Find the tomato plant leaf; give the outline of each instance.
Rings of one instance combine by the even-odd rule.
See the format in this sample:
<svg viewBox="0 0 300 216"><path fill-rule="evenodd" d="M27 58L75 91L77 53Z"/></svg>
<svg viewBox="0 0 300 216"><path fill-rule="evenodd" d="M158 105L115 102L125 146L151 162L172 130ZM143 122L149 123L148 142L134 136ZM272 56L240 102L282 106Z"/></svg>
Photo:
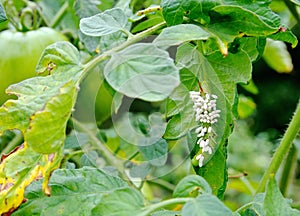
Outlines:
<svg viewBox="0 0 300 216"><path fill-rule="evenodd" d="M232 216L232 214L231 210L222 203L219 199L212 195L208 194L204 194L199 196L195 199L185 204L182 209L182 216L207 216L211 215L218 216Z"/></svg>
<svg viewBox="0 0 300 216"><path fill-rule="evenodd" d="M4 9L1 3L0 4L0 23L1 23L7 20L6 14Z"/></svg>
<svg viewBox="0 0 300 216"><path fill-rule="evenodd" d="M299 216L300 215L300 211L295 209L292 209L290 205L291 204L291 200L287 200L287 199L283 197L277 184L274 177L272 177L269 182L266 191L266 193L264 201L264 207L266 214L266 216L281 215Z"/></svg>
<svg viewBox="0 0 300 216"><path fill-rule="evenodd" d="M114 9L106 10L105 12L97 14L93 16L81 19L80 22L80 30L85 34L91 36L99 36L108 35L114 33L118 31L126 30L126 26L128 21L128 19L125 13L121 9L117 8L112 8Z"/></svg>
<svg viewBox="0 0 300 216"><path fill-rule="evenodd" d="M23 132L26 143L37 152L48 154L54 152L62 146L65 138L64 132L68 118L71 114L76 98L78 90L78 83L82 70L78 59L79 53L70 43L64 42L58 42L46 48L37 67L38 72L49 71L50 75L43 77L40 76L32 78L11 86L7 89L7 93L18 95L18 100L8 100L0 109L0 133L6 130L13 129L18 129ZM43 139L40 139L42 134Z"/></svg>
<svg viewBox="0 0 300 216"><path fill-rule="evenodd" d="M79 215L93 215L91 210L106 198L107 194L114 193L115 190L128 187L127 183L126 183L118 177L110 175L100 169L88 167L85 167L80 169L59 169L54 172L53 173L50 179L49 185L52 191L51 196L45 196L40 189L41 182L36 182L29 186L26 191L26 198L27 200L14 215L34 215L32 214L47 215L55 214L62 215L70 215L75 213Z"/></svg>
<svg viewBox="0 0 300 216"><path fill-rule="evenodd" d="M277 32L274 34L268 36L268 38L275 40L278 40L290 43L292 46L292 48L295 48L297 46L298 42L298 40L296 36L292 33L290 29L283 27L282 28L279 32Z"/></svg>
<svg viewBox="0 0 300 216"><path fill-rule="evenodd" d="M11 129L19 129L24 135L24 148L11 154L1 165L3 171L0 180L6 185L7 178L14 185L21 184L19 188L11 187L13 194L17 193L16 203L12 200L8 203L16 209L23 199L23 192L25 187L38 177L44 177L43 190L49 194L50 192L46 191L48 179L52 171L57 168L61 160L61 152L63 148L65 137L66 124L71 114L76 98L78 90L78 84L83 71L78 58L79 54L77 50L69 42L60 42L49 46L45 49L39 64L37 68L39 72L48 71L49 76L40 76L25 80L9 87L6 92L19 96L17 100L8 100L0 109L0 132ZM22 176L12 171L15 168L17 173L19 168L25 172ZM10 199L8 194L4 190L2 200Z"/></svg>
<svg viewBox="0 0 300 216"><path fill-rule="evenodd" d="M182 24L178 25L165 28L155 39L153 43L158 46L167 46L178 45L182 43L187 41L200 40L207 40L210 35L210 34L197 25L191 24Z"/></svg>
<svg viewBox="0 0 300 216"><path fill-rule="evenodd" d="M183 23L184 16L185 17L186 17L200 21L201 19L204 21L209 22L209 16L208 14L209 10L219 3L219 1L213 0L200 1L188 0L184 1L180 0L164 0L161 2L161 6L163 10L163 15L168 25L175 25Z"/></svg>
<svg viewBox="0 0 300 216"><path fill-rule="evenodd" d="M166 51L158 48L152 44L139 43L139 44L132 45L119 52L113 53L111 58L104 68L104 74L106 79L111 86L118 91L130 97L142 99L148 101L159 101L164 99L170 95L173 90L179 83L179 72L174 63Z"/></svg>
<svg viewBox="0 0 300 216"><path fill-rule="evenodd" d="M8 212L13 210L17 208L23 201L25 188L33 181L42 177L43 175L44 181L42 187L44 192L48 194L50 193L48 186L48 182L50 177L51 172L55 169L58 168L62 157L62 149L56 152L48 155L46 154L41 154L36 152L32 149L25 143L19 147L15 152L11 154L2 161L0 165L0 186L1 184L0 193L0 214Z"/></svg>
<svg viewBox="0 0 300 216"><path fill-rule="evenodd" d="M280 26L280 17L273 12L268 6L267 4L258 4L255 2L250 3L247 1L236 1L236 5L219 5L211 9L216 12L223 17L218 20L212 21L211 25L216 29L221 28L228 28L232 32L236 32L236 34L242 33L251 36L265 36L269 34L272 34L278 31Z"/></svg>
<svg viewBox="0 0 300 216"><path fill-rule="evenodd" d="M196 196L200 194L198 193L206 193L211 194L212 192L210 186L203 177L196 175L189 175L182 179L176 186L173 193L173 197L185 197Z"/></svg>
<svg viewBox="0 0 300 216"><path fill-rule="evenodd" d="M111 193L104 194L102 202L97 205L92 211L92 215L105 215L109 216L126 215L130 214L134 215L138 215L143 211L142 209L144 206L144 200L142 194L138 191L132 188L120 188Z"/></svg>

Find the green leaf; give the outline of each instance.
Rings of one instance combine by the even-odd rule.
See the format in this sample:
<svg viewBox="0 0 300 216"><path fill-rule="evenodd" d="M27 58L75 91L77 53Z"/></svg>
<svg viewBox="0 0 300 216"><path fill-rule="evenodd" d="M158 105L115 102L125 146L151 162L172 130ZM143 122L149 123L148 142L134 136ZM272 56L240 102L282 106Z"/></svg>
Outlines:
<svg viewBox="0 0 300 216"><path fill-rule="evenodd" d="M126 26L128 21L127 17L123 11L124 10L122 10L118 8L112 8L114 9L106 10L106 11L87 18L84 18L80 20L80 30L85 34L91 36L102 36L111 34L120 31L127 31Z"/></svg>
<svg viewBox="0 0 300 216"><path fill-rule="evenodd" d="M210 34L197 25L191 24L181 24L179 25L173 26L165 28L155 39L155 40L152 42L158 46L167 46L178 45L182 43L187 41L200 40L207 40L210 35Z"/></svg>
<svg viewBox="0 0 300 216"><path fill-rule="evenodd" d="M103 197L102 202L97 205L92 211L92 215L118 216L135 215L137 215L142 212L142 208L144 207L144 201L141 193L138 191L132 188L121 188L123 189L118 189L111 193L104 194Z"/></svg>
<svg viewBox="0 0 300 216"><path fill-rule="evenodd" d="M219 216L232 216L232 214L231 210L226 207L218 198L212 195L208 194L204 194L199 196L195 199L187 203L183 206L182 212L182 216L212 216L210 215Z"/></svg>
<svg viewBox="0 0 300 216"><path fill-rule="evenodd" d="M189 175L182 179L176 186L173 193L173 197L185 197L196 196L200 194L198 193L206 193L211 194L212 192L210 186L203 177L196 175Z"/></svg>
<svg viewBox="0 0 300 216"><path fill-rule="evenodd" d="M267 216L281 215L298 216L300 215L300 211L295 209L292 209L290 205L292 200L288 200L284 198L280 191L279 187L278 187L274 177L272 177L269 182L266 190L266 194L264 202L264 208Z"/></svg>
<svg viewBox="0 0 300 216"><path fill-rule="evenodd" d="M159 101L164 99L170 95L173 90L179 83L179 71L175 66L173 61L169 56L167 52L158 48L152 44L146 44L140 43L138 44L132 45L119 52L113 53L111 58L104 68L104 75L110 85L118 91L130 97L142 99L148 101Z"/></svg>
<svg viewBox="0 0 300 216"><path fill-rule="evenodd" d="M165 134L164 133L164 138L167 139L177 139L185 135L188 131L198 125L197 124L196 120L195 122L193 106L192 100L188 100L181 110L181 112L173 116L168 122ZM188 98L189 99L189 96L187 96Z"/></svg>
<svg viewBox="0 0 300 216"><path fill-rule="evenodd" d="M48 71L50 75L43 77L35 77L11 86L7 90L8 93L17 95L19 100L8 100L0 109L0 133L6 130L13 129L18 129L23 132L26 143L37 152L47 154L55 152L63 145L65 137L65 130L67 122L70 116L75 103L78 90L77 86L81 75L82 69L79 62L79 54L75 47L69 43L65 42L59 42L47 47L44 51L37 67L38 72Z"/></svg>
<svg viewBox="0 0 300 216"><path fill-rule="evenodd" d="M201 19L205 21L205 22L209 22L209 18L208 14L209 10L218 4L219 4L219 2L214 0L198 1L190 0L181 1L183 0L163 0L161 3L164 19L166 20L167 24L171 26L183 23L184 17L188 17L192 19L199 20L201 21Z"/></svg>
<svg viewBox="0 0 300 216"><path fill-rule="evenodd" d="M262 57L271 68L279 73L290 73L293 69L292 57L288 51L286 46L284 42L280 41L276 41L269 39L267 39L267 43Z"/></svg>
<svg viewBox="0 0 300 216"><path fill-rule="evenodd" d="M298 42L298 40L296 36L288 29L284 27L283 26L281 30L280 28L280 31L274 34L268 36L268 38L275 40L278 40L290 43L292 46L292 48L295 48L297 46Z"/></svg>
<svg viewBox="0 0 300 216"><path fill-rule="evenodd" d="M242 33L251 36L265 36L269 34L272 34L278 31L280 26L280 17L270 10L267 4L258 4L255 2L244 1L232 1L228 1L231 2L227 5L218 5L212 9L223 17L220 20L213 22L214 28L226 28L233 32L236 32L236 34ZM236 4L238 5L231 5Z"/></svg>
<svg viewBox="0 0 300 216"><path fill-rule="evenodd" d="M95 14L100 13L100 11L98 7L101 3L99 0L76 0L74 5L75 11L76 9L76 14L81 18L83 18L95 15Z"/></svg>
<svg viewBox="0 0 300 216"><path fill-rule="evenodd" d="M145 145L139 146L139 149L141 153L146 161L150 162L151 165L157 166L161 166L165 164L167 160L168 148L168 143L163 139L159 139L158 141L150 145Z"/></svg>
<svg viewBox="0 0 300 216"><path fill-rule="evenodd" d="M3 7L1 3L0 4L0 23L1 23L7 20L7 18Z"/></svg>
<svg viewBox="0 0 300 216"><path fill-rule="evenodd" d="M52 190L51 196L45 196L40 189L40 181L28 187L26 194L28 201L21 206L13 215L35 215L37 214L43 216L55 214L56 215L92 215L92 209L105 200L108 194L113 194L115 190L122 188L127 188L128 186L124 181L117 177L108 174L100 169L88 167L70 170L66 169L56 170L52 175L49 184Z"/></svg>
<svg viewBox="0 0 300 216"><path fill-rule="evenodd" d="M7 212L14 210L23 202L25 189L29 184L42 176L44 177L44 181L39 186L39 190L49 195L50 193L48 186L48 182L51 174L53 170L59 167L60 162L62 158L62 148L55 153L47 155L45 154L40 154L31 149L26 143L16 148L8 157L1 161L0 170L0 183L1 187L0 196L0 213L1 215Z"/></svg>

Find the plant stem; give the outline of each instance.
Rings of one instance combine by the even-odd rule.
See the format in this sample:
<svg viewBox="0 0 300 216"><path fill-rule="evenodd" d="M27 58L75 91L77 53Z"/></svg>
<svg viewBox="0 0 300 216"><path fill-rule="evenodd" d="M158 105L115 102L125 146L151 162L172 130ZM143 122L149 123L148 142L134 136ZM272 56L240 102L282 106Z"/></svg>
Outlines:
<svg viewBox="0 0 300 216"><path fill-rule="evenodd" d="M69 6L69 1L66 1L55 15L52 20L50 24L49 23L49 27L54 28L57 26L63 17L65 13Z"/></svg>
<svg viewBox="0 0 300 216"><path fill-rule="evenodd" d="M120 173L120 174L125 175L124 172L123 162L114 156L114 154L107 148L103 145L103 144L96 136L93 132L94 131L90 130L83 125L83 124L76 120L77 119L72 118L72 121L75 129L83 132L87 134L89 138L89 139L92 143L93 146L100 152L102 156L105 160L107 162L111 165L115 167ZM123 178L126 179L128 178Z"/></svg>
<svg viewBox="0 0 300 216"><path fill-rule="evenodd" d="M286 197L288 192L288 187L290 183L294 173L293 171L294 171L297 160L297 151L294 145L293 145L290 150L285 162L284 165L281 175L280 182L279 180L279 185L282 195Z"/></svg>
<svg viewBox="0 0 300 216"><path fill-rule="evenodd" d="M147 180L148 183L149 181L149 183L157 185L171 192L173 192L175 188L175 185L172 184L162 179L156 178L158 179L151 180Z"/></svg>
<svg viewBox="0 0 300 216"><path fill-rule="evenodd" d="M300 99L299 101L296 110L292 119L279 145L279 146L274 154L270 164L268 168L264 174L256 191L256 193L263 192L265 188L265 186L270 177L270 175L275 175L277 172L282 162L285 158L291 147L296 136L299 131L300 127Z"/></svg>
<svg viewBox="0 0 300 216"><path fill-rule="evenodd" d="M143 39L152 34L158 30L166 25L165 21L160 23L144 31L134 35L132 37L128 38L128 40L122 44L116 47L97 56L86 64L84 66L85 73L84 71L83 76L84 77L86 73L98 65L100 62L109 58L109 56L115 52L119 51L129 46L130 45L142 40Z"/></svg>
<svg viewBox="0 0 300 216"><path fill-rule="evenodd" d="M150 214L150 213L154 211L165 207L170 205L186 203L187 202L194 200L194 198L172 198L174 199L165 200L158 203L153 204L146 207L144 209L142 213L138 214L138 216L146 216Z"/></svg>

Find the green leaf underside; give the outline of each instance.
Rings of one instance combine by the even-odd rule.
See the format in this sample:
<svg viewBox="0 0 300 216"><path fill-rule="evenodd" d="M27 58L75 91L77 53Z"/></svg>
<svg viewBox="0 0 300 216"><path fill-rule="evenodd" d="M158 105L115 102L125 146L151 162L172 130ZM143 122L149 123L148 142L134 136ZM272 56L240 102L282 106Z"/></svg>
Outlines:
<svg viewBox="0 0 300 216"><path fill-rule="evenodd" d="M29 147L40 153L48 154L57 151L63 144L65 137L65 131L66 123L70 115L77 96L77 84L80 78L82 69L79 65L79 54L75 47L69 43L65 42L59 42L48 47L44 52L36 71L42 72L52 66L51 75L43 77L38 76L13 85L8 88L7 93L18 95L18 100L8 100L0 109L0 132L11 129L20 129L24 134L24 138Z"/></svg>
<svg viewBox="0 0 300 216"><path fill-rule="evenodd" d="M142 99L148 101L159 101L164 99L170 95L173 90L179 83L179 71L175 66L173 61L169 56L167 52L158 48L152 44L147 44L141 43L139 44L132 45L117 53L113 53L111 58L104 68L104 74L109 84L118 91L130 97Z"/></svg>
<svg viewBox="0 0 300 216"><path fill-rule="evenodd" d="M182 43L187 41L200 40L207 40L210 35L210 34L197 25L189 24L182 24L178 25L165 28L155 39L153 43L158 46L167 46L178 45Z"/></svg>
<svg viewBox="0 0 300 216"><path fill-rule="evenodd" d="M211 194L212 192L210 186L203 177L196 175L189 175L182 179L176 186L173 193L173 197L187 197L195 195L198 195L198 193L206 193Z"/></svg>
<svg viewBox="0 0 300 216"><path fill-rule="evenodd" d="M7 18L3 7L1 3L0 4L0 23L1 23L7 20Z"/></svg>
<svg viewBox="0 0 300 216"><path fill-rule="evenodd" d="M40 189L40 182L35 182L27 188L26 194L27 202L23 204L20 208L14 215L30 215L37 214L43 216L55 214L56 215L74 215L75 211L77 215L92 215L92 209L103 202L108 196L115 196L113 195L117 190L124 189L128 189L128 185L118 177L112 176L99 169L88 167L74 170L56 170L51 176L49 184L52 190L51 196L49 197L44 195ZM116 209L120 205L115 205Z"/></svg>
<svg viewBox="0 0 300 216"><path fill-rule="evenodd" d="M195 199L187 203L183 206L182 212L182 216L212 216L210 215L219 216L232 216L232 214L231 210L226 207L219 199L212 195L208 194L204 194L199 196Z"/></svg>
<svg viewBox="0 0 300 216"><path fill-rule="evenodd" d="M127 17L123 11L119 8L112 8L114 9L106 10L106 11L87 18L84 18L80 20L80 30L85 34L91 36L96 36L94 37L108 35L114 33L118 31L121 31L126 29L127 19L128 21Z"/></svg>

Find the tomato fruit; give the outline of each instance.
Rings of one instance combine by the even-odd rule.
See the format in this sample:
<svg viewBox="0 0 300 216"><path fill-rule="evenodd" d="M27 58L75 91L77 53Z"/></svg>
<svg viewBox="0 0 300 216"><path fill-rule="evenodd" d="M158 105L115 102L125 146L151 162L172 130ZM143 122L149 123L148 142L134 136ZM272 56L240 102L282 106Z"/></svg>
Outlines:
<svg viewBox="0 0 300 216"><path fill-rule="evenodd" d="M0 105L4 103L8 99L13 97L5 94L5 89L10 85L31 77L36 76L35 68L44 49L49 45L55 42L59 41L66 40L66 37L62 34L53 29L46 27L38 28L40 29L24 32L20 32L11 30L7 30L0 32L0 100Z"/></svg>

